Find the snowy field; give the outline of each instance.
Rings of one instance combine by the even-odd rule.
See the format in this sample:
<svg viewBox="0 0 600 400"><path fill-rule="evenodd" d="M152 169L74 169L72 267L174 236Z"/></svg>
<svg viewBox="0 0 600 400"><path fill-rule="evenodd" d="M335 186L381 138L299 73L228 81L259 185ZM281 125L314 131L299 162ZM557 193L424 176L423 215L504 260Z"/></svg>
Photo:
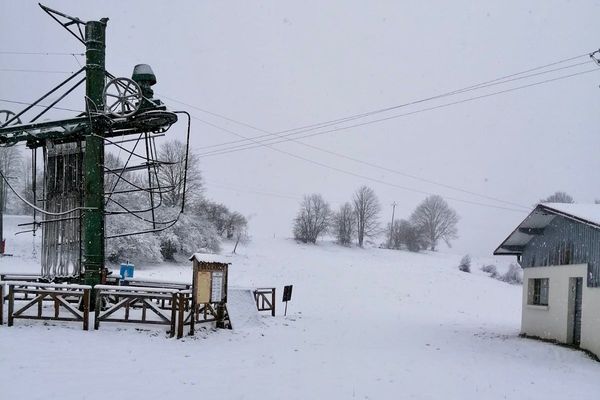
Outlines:
<svg viewBox="0 0 600 400"><path fill-rule="evenodd" d="M600 364L578 351L519 337L521 288L491 279L478 269L486 260L473 259L472 275L457 271L460 254L418 254L378 249L347 249L328 243L301 246L286 238L257 238L232 258L230 285L241 287L277 287L279 301L283 285L294 284L294 292L286 318L279 302L277 317L261 316L259 323L231 331L206 329L182 340L168 339L163 328L102 324L100 331L82 331L79 324L15 320L15 327L0 326L0 390L4 399L167 399L179 398L264 399L598 399L600 391ZM0 259L0 272L37 272L30 235L11 236L14 226L7 226L8 249L14 256ZM189 281L191 277L191 264L142 266L136 269L136 277ZM9 218L7 224L13 224L21 218ZM223 253L231 250L225 243Z"/></svg>

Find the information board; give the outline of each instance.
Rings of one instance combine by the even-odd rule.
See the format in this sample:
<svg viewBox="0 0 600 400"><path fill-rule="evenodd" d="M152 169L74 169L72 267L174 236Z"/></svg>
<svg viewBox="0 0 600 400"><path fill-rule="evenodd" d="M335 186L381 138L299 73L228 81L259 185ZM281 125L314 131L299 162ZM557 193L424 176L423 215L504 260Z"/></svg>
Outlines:
<svg viewBox="0 0 600 400"><path fill-rule="evenodd" d="M211 272L207 271L198 271L197 273L196 302L200 304L205 303L209 303L211 294Z"/></svg>
<svg viewBox="0 0 600 400"><path fill-rule="evenodd" d="M223 278L224 274L220 271L214 271L212 273L211 296L211 302L221 302L223 298Z"/></svg>

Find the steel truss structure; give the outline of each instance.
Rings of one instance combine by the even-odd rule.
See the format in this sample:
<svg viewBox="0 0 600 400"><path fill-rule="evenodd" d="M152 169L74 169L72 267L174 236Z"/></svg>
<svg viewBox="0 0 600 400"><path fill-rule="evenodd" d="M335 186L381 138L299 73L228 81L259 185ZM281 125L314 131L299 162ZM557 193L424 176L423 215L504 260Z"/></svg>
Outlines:
<svg viewBox="0 0 600 400"><path fill-rule="evenodd" d="M161 101L153 97L152 87L157 81L149 65L136 65L131 79L112 75L105 68L105 34L108 18L87 22L39 4L42 9L86 47L86 65L19 112L0 110L0 146L11 146L23 142L32 152L32 171L33 201L28 201L13 189L4 172L0 171L1 179L17 196L34 209L34 219L26 232L36 232L41 226L42 234L41 275L48 280L81 281L89 285L101 283L106 270L104 252L106 238L159 232L174 225L184 209L191 118L185 111L169 111ZM157 155L156 138L163 136L182 114L187 117L187 134L183 181L174 187L162 187L158 176L160 169L172 164L159 160ZM82 85L85 85L85 110L67 119L44 121L40 119ZM106 215L126 215L133 216L147 224L147 229L121 233L107 237L104 230ZM183 185L183 199L178 217L165 221L157 221L155 212L161 205L164 193L180 189ZM142 193L147 199L148 206L134 211L117 200L118 194ZM105 146L113 146L126 154L126 162L116 167L105 165ZM38 193L36 181L38 149L43 152L43 178L42 193ZM146 182L130 178L135 171L145 171ZM41 104L52 99L48 105Z"/></svg>

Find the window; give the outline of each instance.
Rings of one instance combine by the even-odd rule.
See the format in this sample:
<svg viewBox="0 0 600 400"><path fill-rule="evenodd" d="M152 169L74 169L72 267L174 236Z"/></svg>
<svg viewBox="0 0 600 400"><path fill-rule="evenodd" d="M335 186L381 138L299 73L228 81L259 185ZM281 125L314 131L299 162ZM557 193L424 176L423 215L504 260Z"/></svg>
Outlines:
<svg viewBox="0 0 600 400"><path fill-rule="evenodd" d="M548 306L549 284L549 278L538 278L536 279L529 279L529 290L530 298L529 304L534 305Z"/></svg>

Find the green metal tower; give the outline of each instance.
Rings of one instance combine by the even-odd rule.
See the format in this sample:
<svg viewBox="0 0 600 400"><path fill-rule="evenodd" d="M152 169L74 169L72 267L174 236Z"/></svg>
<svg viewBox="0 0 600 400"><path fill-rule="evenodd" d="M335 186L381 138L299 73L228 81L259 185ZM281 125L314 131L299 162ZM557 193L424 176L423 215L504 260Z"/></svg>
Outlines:
<svg viewBox="0 0 600 400"><path fill-rule="evenodd" d="M138 139L122 140L126 142L137 141L135 145L141 140L146 142L146 159L142 165L128 166L130 157L117 174L119 181L125 172L148 169L149 179L148 188L138 188L150 197L151 209L121 211L113 214L128 213L147 221L143 213L152 211L151 229L140 231L114 234L111 238L158 232L174 225L178 220L156 222L154 218L154 195L161 196L165 191L159 187L153 188L151 172L156 173L162 162L150 157L149 150L154 144L154 137L165 132L178 120L177 113L185 113L188 118L188 144L190 132L190 117L186 112L169 112L161 101L154 98L151 86L157 82L150 66L142 64L135 67L132 79L122 77L118 78L107 72L105 66L105 53L107 18L86 22L39 4L41 8L80 42L85 45L86 65L17 114L4 110L0 111L0 146L9 146L23 141L33 150L40 148L48 149L58 145L77 144L82 155L82 196L77 207L50 212L47 202L44 209L37 207L35 196L33 203L29 203L40 215L44 215L44 220L32 222L34 232L37 226L50 226L79 218L80 241L78 261L82 271L58 278L70 280L78 280L93 286L103 281L105 266L105 205L110 199L117 185L107 194L104 188L104 174L116 174L104 165L104 150L107 143L118 145L111 138L137 134ZM85 112L71 118L53 121L35 122L43 115L76 89L85 81ZM23 117L37 106L45 109L27 122L21 123ZM49 105L41 105L50 95L62 92L61 96ZM62 251L61 232L54 243L58 252ZM85 78L74 80L85 71ZM2 180L10 186L3 173ZM71 82L76 82L71 88L66 85ZM72 256L69 252L68 261L72 262ZM184 169L187 170L187 152ZM66 193L59 192L58 197Z"/></svg>
<svg viewBox="0 0 600 400"><path fill-rule="evenodd" d="M104 232L105 228L104 219L104 143L103 138L105 129L101 123L91 124L89 131L85 136L84 169L84 206L82 224L83 257L84 283L93 286L101 282L101 277L104 266ZM104 109L103 93L105 85L105 45L107 17L97 21L90 21L86 23L85 30L86 59L86 85L87 107L88 113Z"/></svg>

